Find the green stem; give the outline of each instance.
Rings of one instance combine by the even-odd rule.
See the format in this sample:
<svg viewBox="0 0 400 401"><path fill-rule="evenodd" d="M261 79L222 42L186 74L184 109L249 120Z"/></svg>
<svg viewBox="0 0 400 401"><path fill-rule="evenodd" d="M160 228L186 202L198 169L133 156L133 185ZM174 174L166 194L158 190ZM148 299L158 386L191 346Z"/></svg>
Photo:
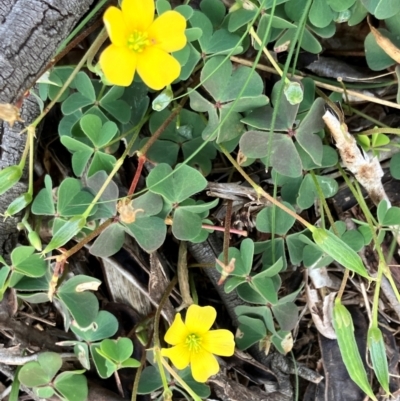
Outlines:
<svg viewBox="0 0 400 401"><path fill-rule="evenodd" d="M272 228L271 233L272 256L272 262L275 263L276 261L276 251L275 246L276 240L275 242L276 237L275 233L276 225L276 206L277 205L273 204L272 213L272 219L271 224ZM277 197L277 188L278 190L277 180L274 181L273 198L276 199Z"/></svg>
<svg viewBox="0 0 400 401"><path fill-rule="evenodd" d="M321 187L313 170L310 170L309 172L313 180L315 186L317 190L320 201L327 216L330 224L336 236L339 236L334 220L331 213L330 208L329 208L324 195L322 191Z"/></svg>
<svg viewBox="0 0 400 401"><path fill-rule="evenodd" d="M105 31L104 27L98 36L89 49L80 61L67 79L62 87L54 98L50 103L50 104L46 106L42 113L38 116L30 126L36 127L48 113L52 108L58 101L62 95L72 82L75 77L80 70L92 54L97 52L99 43L102 38L102 35Z"/></svg>
<svg viewBox="0 0 400 401"><path fill-rule="evenodd" d="M384 266L381 266L381 262L380 261L378 268L375 287L374 291L373 304L372 306L371 327L378 327L378 308L379 302L380 288L382 280L384 268Z"/></svg>
<svg viewBox="0 0 400 401"><path fill-rule="evenodd" d="M30 150L29 148L29 174L28 193L32 195L33 195L33 188L34 168L34 142L35 130L30 128L27 130L28 136Z"/></svg>
<svg viewBox="0 0 400 401"><path fill-rule="evenodd" d="M123 133L116 138L111 141L106 145L102 148L104 148L108 147L118 142L126 137L132 133L135 133L135 139L138 137L139 133L139 132L137 129L139 125L142 126L143 126L144 123L148 121L150 117L150 113L148 112L147 112L142 121L137 125L133 127L127 131ZM135 132L136 130L136 134Z"/></svg>
<svg viewBox="0 0 400 401"><path fill-rule="evenodd" d="M112 180L114 176L122 165L125 159L129 154L130 150L134 143L139 133L141 128L147 120L147 118L141 121L138 125L136 129L137 130L136 135L133 135L121 157L117 160L112 170L96 195L86 210L83 214L83 217L88 218L92 210L96 204L98 200L99 200L109 184Z"/></svg>
<svg viewBox="0 0 400 401"><path fill-rule="evenodd" d="M346 104L350 104L349 98L346 86L342 79L340 78L337 79L337 80L342 88L343 89L343 93L345 97L345 102Z"/></svg>
<svg viewBox="0 0 400 401"><path fill-rule="evenodd" d="M78 25L68 36L61 44L58 49L56 55L58 55L68 44L78 33L92 18L101 8L105 4L106 4L108 0L101 0L88 14Z"/></svg>
<svg viewBox="0 0 400 401"><path fill-rule="evenodd" d="M159 326L161 311L172 290L178 281L178 277L176 275L169 284L166 289L161 299L155 314L154 323L154 351L155 357L159 370L164 389L164 393L170 392L164 369L163 368L161 353L160 349Z"/></svg>
<svg viewBox="0 0 400 401"><path fill-rule="evenodd" d="M365 130L367 131L358 132L357 135L371 135L379 133L383 133L390 134L400 135L400 129L392 128L372 128L374 129Z"/></svg>
<svg viewBox="0 0 400 401"><path fill-rule="evenodd" d="M231 200L227 200L226 208L225 221L224 233L223 244L223 256L224 264L227 266L229 263L229 255L230 233L231 224L232 212L232 207L233 201Z"/></svg>
<svg viewBox="0 0 400 401"><path fill-rule="evenodd" d="M365 202L365 200L361 193L361 189L356 181L355 184L358 190L356 190L345 172L339 164L338 167L346 183L358 202L358 203L362 210L369 226L375 246L379 258L379 262L375 286L374 300L378 300L379 296L383 273L389 281L399 303L400 301L400 296L399 292L386 263L382 250L380 246L373 221L373 218ZM372 320L371 324L376 327L377 323L378 309L378 302L374 301L372 309Z"/></svg>
<svg viewBox="0 0 400 401"><path fill-rule="evenodd" d="M224 147L224 146L220 144L219 147L222 153L225 155L235 168L251 186L252 186L259 196L261 195L263 196L272 203L280 208L301 223L312 232L315 230L315 227L308 222L299 215L274 198L266 192L252 180L250 176L246 173L236 161Z"/></svg>
<svg viewBox="0 0 400 401"><path fill-rule="evenodd" d="M32 130L29 126L27 129L27 136L24 150L20 161L18 165L21 169L24 169L26 162L27 157L29 153L31 143L30 139L30 135L29 131ZM35 131L33 127L33 132Z"/></svg>
<svg viewBox="0 0 400 401"><path fill-rule="evenodd" d="M389 128L387 125L362 112L357 109L352 107L348 105L343 105L344 110L348 110L349 111L353 114L355 114L362 117L376 125L380 127L384 127Z"/></svg>
<svg viewBox="0 0 400 401"><path fill-rule="evenodd" d="M296 46L296 52L293 63L292 71L292 75L293 77L296 73L296 67L298 59L299 54L301 50L301 43L303 39L305 28L306 23L306 19L304 19L303 23L301 26L299 25L298 29L301 29L301 33L299 36Z"/></svg>
<svg viewBox="0 0 400 401"><path fill-rule="evenodd" d="M143 147L138 151L138 155L141 156L145 156L146 154L150 148L165 130L168 126L180 112L182 109L187 100L187 97L184 97L178 106L173 111L165 120L149 139Z"/></svg>
<svg viewBox="0 0 400 401"><path fill-rule="evenodd" d="M172 392L169 388L168 383L164 369L164 365L165 366L167 370L171 369L168 364L163 365L163 359L161 356L161 352L159 347L154 347L154 351L155 357L162 382L164 390L163 395L163 396L168 399L172 399ZM166 365L168 365L168 369L167 367Z"/></svg>
<svg viewBox="0 0 400 401"><path fill-rule="evenodd" d="M91 48L92 48L92 50L89 55L87 59L87 68L91 71L95 73L97 73L95 66L93 65L93 61L95 56L102 45L107 39L108 37L107 31L104 28L99 34L97 38L96 39L96 45L94 42Z"/></svg>
<svg viewBox="0 0 400 401"><path fill-rule="evenodd" d="M220 128L228 119L234 109L236 104L242 96L248 85L248 84L253 77L253 74L259 61L261 57L262 53L261 48L257 54L254 63L251 68L251 72L246 80L243 85L242 89L238 94L236 98L232 103L228 111L218 125L214 130L202 144L188 157L177 167L172 172L156 183L158 185L169 178L181 168L186 165L203 149L204 149L211 140L214 140L217 133ZM234 51L234 48L208 76L204 78L203 82L210 78L214 73L226 60L230 58ZM266 0L262 0L262 3L256 14L253 19L250 23L250 27L254 24ZM186 96L202 85L202 81L199 85L195 86L192 90L188 92L184 95L175 98L175 100L184 96ZM248 34L248 29L240 39L239 43L241 43L246 35ZM268 29L263 39L263 43L265 42L268 34ZM144 192L145 190L136 193L138 195Z"/></svg>
<svg viewBox="0 0 400 401"><path fill-rule="evenodd" d="M291 42L287 58L285 63L283 72L282 77L285 83L287 82L287 76L295 48L298 40L300 36L301 29L297 29L294 36L293 40ZM273 135L276 121L278 115L280 102L283 95L285 85L280 85L275 104L276 105L273 110L270 128L271 135ZM302 15L298 24L298 26L302 26L305 22L308 15L309 8L310 8L313 0L308 0L304 8ZM272 146L272 140L270 140L268 144L268 150L266 160L266 166L269 166L269 162L271 158ZM271 15L274 15L275 5L276 1L274 1L273 6L271 10ZM256 59L255 64L259 63ZM272 22L272 17L269 21Z"/></svg>
<svg viewBox="0 0 400 401"><path fill-rule="evenodd" d="M143 370L146 365L147 348L150 346L152 340L152 336L150 336L151 338L144 344L146 348L143 348L140 362L140 366L138 368L136 372L132 390L131 401L136 401L137 397L139 384L140 380ZM131 332L133 331L136 335L137 339L138 337L137 332L134 328ZM142 342L140 339L138 341Z"/></svg>
<svg viewBox="0 0 400 401"><path fill-rule="evenodd" d="M278 64L274 59L266 47L264 46L262 41L255 31L253 27L251 27L249 32L253 39L255 40L262 50L264 54L268 59L277 72L282 78L283 76L283 72L279 65ZM285 83L290 83L289 79L285 77Z"/></svg>
<svg viewBox="0 0 400 401"><path fill-rule="evenodd" d="M161 362L162 364L180 385L183 388L192 396L194 401L202 401L200 397L186 384L183 380L168 364L161 356Z"/></svg>
<svg viewBox="0 0 400 401"><path fill-rule="evenodd" d="M349 270L347 269L345 269L343 278L339 289L337 294L336 299L340 301L345 289L346 284L349 276Z"/></svg>
<svg viewBox="0 0 400 401"><path fill-rule="evenodd" d="M103 96L104 92L106 88L106 85L103 84L100 91L99 92L98 96L97 97L96 101L100 101L100 100Z"/></svg>
<svg viewBox="0 0 400 401"><path fill-rule="evenodd" d="M210 74L203 78L203 81L199 82L199 84L190 89L191 90L183 95L178 96L171 100L176 100L193 92L197 89L202 86L202 84L206 81L233 55L237 47L235 46L221 61L216 67ZM250 22L249 21L248 27L238 41L237 46L240 46L249 33L250 29L255 23L261 13L263 7L267 0L261 0L261 4L258 8L256 13ZM257 60L259 60L261 56L261 48L257 55ZM238 95L236 99L240 99L240 95ZM266 33L268 33L268 28ZM251 71L253 72L255 68ZM244 88L245 90L245 85Z"/></svg>

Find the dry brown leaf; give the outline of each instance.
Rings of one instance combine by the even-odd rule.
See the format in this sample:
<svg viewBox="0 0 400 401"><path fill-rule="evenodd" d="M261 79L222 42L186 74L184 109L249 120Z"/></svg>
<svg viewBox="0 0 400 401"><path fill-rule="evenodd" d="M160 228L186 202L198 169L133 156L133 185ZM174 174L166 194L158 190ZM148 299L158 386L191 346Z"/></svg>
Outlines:
<svg viewBox="0 0 400 401"><path fill-rule="evenodd" d="M391 41L391 40L383 36L377 29L372 26L368 16L368 19L367 19L371 32L375 38L375 39L377 43L382 49L385 53L398 63L400 63L400 49L397 48Z"/></svg>
<svg viewBox="0 0 400 401"><path fill-rule="evenodd" d="M99 286L100 286L101 282L93 281L91 282L87 282L79 284L75 287L76 292L83 292L87 290L97 291Z"/></svg>
<svg viewBox="0 0 400 401"><path fill-rule="evenodd" d="M11 104L5 103L0 103L0 119L5 121L9 123L10 127L14 127L13 126L16 121L23 122L25 121L21 119L20 114L20 110L15 106Z"/></svg>
<svg viewBox="0 0 400 401"><path fill-rule="evenodd" d="M140 212L144 212L144 210L142 209L134 209L131 200L130 202L126 199L119 201L117 205L117 210L120 215L119 217L122 222L128 224L135 222L136 218L136 214Z"/></svg>
<svg viewBox="0 0 400 401"><path fill-rule="evenodd" d="M291 41L289 40L283 43L279 46L278 47L274 47L274 51L277 53L279 53L287 51L290 45Z"/></svg>

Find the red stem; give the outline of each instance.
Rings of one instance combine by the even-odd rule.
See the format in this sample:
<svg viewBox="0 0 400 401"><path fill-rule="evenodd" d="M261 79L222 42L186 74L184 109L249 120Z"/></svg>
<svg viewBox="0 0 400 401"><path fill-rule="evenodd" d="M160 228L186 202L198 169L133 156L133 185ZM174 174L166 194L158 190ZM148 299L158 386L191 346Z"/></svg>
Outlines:
<svg viewBox="0 0 400 401"><path fill-rule="evenodd" d="M130 196L134 193L143 169L144 164L146 160L146 156L142 155L143 156L139 156L138 161L138 165L135 174L128 192L128 196Z"/></svg>

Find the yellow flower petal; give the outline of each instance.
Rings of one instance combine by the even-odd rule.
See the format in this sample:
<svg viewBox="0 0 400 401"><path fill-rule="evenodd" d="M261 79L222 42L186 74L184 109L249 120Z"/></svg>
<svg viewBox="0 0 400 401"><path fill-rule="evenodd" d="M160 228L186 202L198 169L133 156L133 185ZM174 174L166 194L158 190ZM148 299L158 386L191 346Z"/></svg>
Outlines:
<svg viewBox="0 0 400 401"><path fill-rule="evenodd" d="M137 70L144 83L149 87L155 90L159 90L172 83L175 79L179 77L181 67L178 61L166 52L154 46L148 46L143 52L138 54L138 59Z"/></svg>
<svg viewBox="0 0 400 401"><path fill-rule="evenodd" d="M177 369L181 370L186 368L189 364L190 360L190 352L187 347L182 344L175 346L167 349L162 347L161 351L161 355L169 358Z"/></svg>
<svg viewBox="0 0 400 401"><path fill-rule="evenodd" d="M124 47L118 47L113 44L109 46L101 53L99 62L105 76L110 83L121 86L128 86L132 83L134 76L137 61L137 57L135 53Z"/></svg>
<svg viewBox="0 0 400 401"><path fill-rule="evenodd" d="M155 9L154 6L154 0L123 0L121 6L122 11L126 24L131 31L137 30L142 32L146 31L153 22Z"/></svg>
<svg viewBox="0 0 400 401"><path fill-rule="evenodd" d="M232 356L234 352L235 345L233 333L228 330L222 329L218 330L212 330L202 335L201 346L207 351L213 354L223 356Z"/></svg>
<svg viewBox="0 0 400 401"><path fill-rule="evenodd" d="M176 345L185 342L187 336L190 334L182 320L181 315L179 312L178 314L176 314L175 318L172 324L166 333L164 339L168 344L172 345Z"/></svg>
<svg viewBox="0 0 400 401"><path fill-rule="evenodd" d="M106 11L103 18L105 26L107 30L109 36L112 43L118 46L126 46L128 35L128 33L121 10L115 7L111 6Z"/></svg>
<svg viewBox="0 0 400 401"><path fill-rule="evenodd" d="M203 349L196 353L192 353L191 358L191 367L193 378L197 381L203 383L207 381L209 377L219 372L219 365L217 360L212 354L208 352Z"/></svg>
<svg viewBox="0 0 400 401"><path fill-rule="evenodd" d="M164 13L154 21L148 30L149 37L152 44L167 52L172 52L180 50L186 45L187 39L185 34L186 22L185 18L179 13L175 11L168 11Z"/></svg>
<svg viewBox="0 0 400 401"><path fill-rule="evenodd" d="M199 334L205 333L210 329L216 318L216 309L210 306L201 307L197 305L191 305L187 311L185 322L187 328L190 333L194 333Z"/></svg>

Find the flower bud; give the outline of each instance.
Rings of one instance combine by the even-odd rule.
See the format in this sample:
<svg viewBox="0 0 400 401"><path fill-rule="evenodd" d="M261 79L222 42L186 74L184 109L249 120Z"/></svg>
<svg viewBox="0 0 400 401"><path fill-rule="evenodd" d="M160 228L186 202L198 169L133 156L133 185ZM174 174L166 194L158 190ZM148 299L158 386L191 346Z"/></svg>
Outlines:
<svg viewBox="0 0 400 401"><path fill-rule="evenodd" d="M42 245L41 240L38 234L34 231L30 231L28 235L28 239L30 244L38 251L42 251Z"/></svg>
<svg viewBox="0 0 400 401"><path fill-rule="evenodd" d="M301 86L298 82L290 82L289 84L285 85L284 92L284 94L287 100L291 105L295 105L300 104L303 99L303 94L304 96L303 90Z"/></svg>
<svg viewBox="0 0 400 401"><path fill-rule="evenodd" d="M24 193L15 199L8 207L4 215L5 217L6 218L11 216L19 212L26 207L32 202L32 195L29 193Z"/></svg>
<svg viewBox="0 0 400 401"><path fill-rule="evenodd" d="M5 168L0 171L0 196L16 184L20 179L22 175L22 168L16 165L12 166L10 166Z"/></svg>

